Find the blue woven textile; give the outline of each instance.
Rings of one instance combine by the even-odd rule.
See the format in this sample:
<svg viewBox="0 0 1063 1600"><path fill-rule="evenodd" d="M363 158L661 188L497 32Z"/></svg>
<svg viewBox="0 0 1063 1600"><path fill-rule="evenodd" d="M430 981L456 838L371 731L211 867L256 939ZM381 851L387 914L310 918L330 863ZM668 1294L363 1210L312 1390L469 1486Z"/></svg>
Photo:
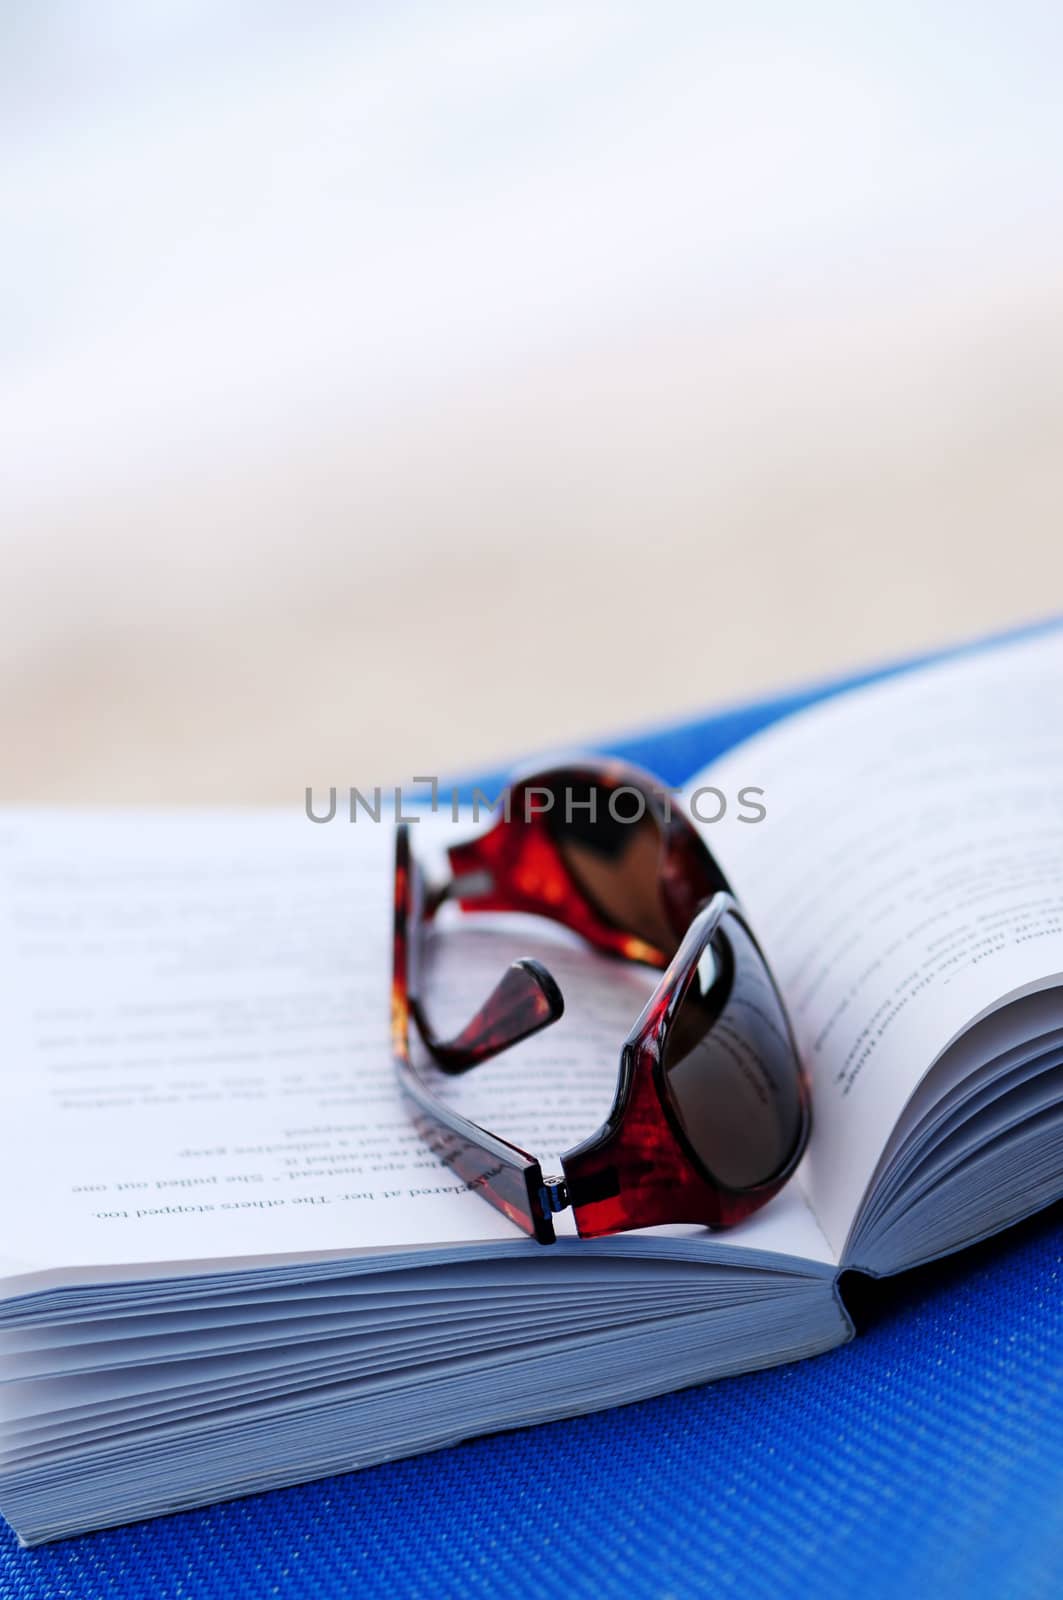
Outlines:
<svg viewBox="0 0 1063 1600"><path fill-rule="evenodd" d="M853 1344L814 1360L577 1420L482 1440L442 1453L23 1553L0 1531L0 1600L179 1600L240 1600L241 1596L315 1600L565 1595L565 1600L614 1596L876 1597L1015 1597L1059 1600L1063 1590L1063 1209L1058 1208L973 1251L885 1284L849 1280L861 1336ZM821 689L611 745L677 782L725 746L826 690Z"/></svg>

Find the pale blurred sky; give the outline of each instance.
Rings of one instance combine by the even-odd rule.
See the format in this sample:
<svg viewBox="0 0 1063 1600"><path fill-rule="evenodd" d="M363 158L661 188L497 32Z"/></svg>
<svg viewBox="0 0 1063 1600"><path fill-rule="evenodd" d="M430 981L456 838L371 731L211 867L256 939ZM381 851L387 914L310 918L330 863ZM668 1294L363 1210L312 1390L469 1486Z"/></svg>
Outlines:
<svg viewBox="0 0 1063 1600"><path fill-rule="evenodd" d="M336 778L339 751L358 751L358 782L403 766L458 765L681 710L1059 607L1063 318L1063 8L1055 4L690 4L262 4L8 1L0 18L0 724L21 794L282 794ZM660 628L633 633L633 618L671 582ZM156 730L178 724L185 744L156 749Z"/></svg>
<svg viewBox="0 0 1063 1600"><path fill-rule="evenodd" d="M860 292L896 294L896 278L954 271L965 259L1060 247L1063 11L1058 5L808 4L265 5L121 0L86 6L60 3L5 6L0 67L0 212L4 220L0 341L0 418L9 495L54 495L177 453L226 450L250 428L314 430L334 406L389 407L416 385L448 386L533 344L693 300L724 320L743 302Z"/></svg>

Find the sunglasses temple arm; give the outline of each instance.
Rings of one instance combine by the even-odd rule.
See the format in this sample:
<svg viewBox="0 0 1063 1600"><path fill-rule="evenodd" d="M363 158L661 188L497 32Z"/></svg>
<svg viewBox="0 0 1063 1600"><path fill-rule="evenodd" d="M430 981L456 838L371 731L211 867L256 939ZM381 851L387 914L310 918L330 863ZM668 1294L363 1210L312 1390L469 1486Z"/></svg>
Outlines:
<svg viewBox="0 0 1063 1600"><path fill-rule="evenodd" d="M436 1063L444 1072L458 1074L480 1064L553 1023L563 1014L564 1004L560 989L549 971L538 961L525 957L509 966L483 1005L459 1033L449 1040L442 1040L433 1032L417 1002L410 1002L417 1012L417 1023L422 1038Z"/></svg>

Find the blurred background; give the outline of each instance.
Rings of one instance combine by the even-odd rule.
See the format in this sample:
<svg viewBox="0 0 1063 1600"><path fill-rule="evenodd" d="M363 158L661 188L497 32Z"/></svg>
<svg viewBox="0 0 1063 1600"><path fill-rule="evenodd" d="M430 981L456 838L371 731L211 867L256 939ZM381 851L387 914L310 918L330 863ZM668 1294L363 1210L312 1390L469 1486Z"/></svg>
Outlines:
<svg viewBox="0 0 1063 1600"><path fill-rule="evenodd" d="M619 3L239 4L232 0L7 0L0 31L0 800L75 802L293 802L309 784L366 784L462 769L704 708L1061 609L1063 590L1063 10L1056 4Z"/></svg>

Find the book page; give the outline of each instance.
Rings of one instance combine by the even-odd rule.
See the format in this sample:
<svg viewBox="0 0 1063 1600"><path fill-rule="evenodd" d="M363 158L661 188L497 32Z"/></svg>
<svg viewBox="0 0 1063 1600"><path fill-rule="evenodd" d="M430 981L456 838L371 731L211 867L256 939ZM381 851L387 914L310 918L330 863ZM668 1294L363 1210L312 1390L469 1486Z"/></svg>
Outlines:
<svg viewBox="0 0 1063 1600"><path fill-rule="evenodd" d="M1058 982L1063 964L1063 633L1055 633L922 669L811 709L745 743L694 780L688 793L711 783L726 794L757 785L766 817L744 824L733 814L701 830L730 877L779 980L812 1081L814 1124L802 1178L820 1222L839 1257L865 1188L904 1105L938 1054L969 1024L1008 997ZM695 807L710 816L719 804L706 794Z"/></svg>
<svg viewBox="0 0 1063 1600"><path fill-rule="evenodd" d="M301 814L73 815L0 815L0 1208L0 1278L68 1268L232 1261L283 1255L520 1243L525 1236L438 1162L412 1129L395 1084L388 1037L393 833L386 821L314 825ZM558 1025L446 1088L463 1111L537 1155L561 1151L597 1128L612 1101L621 1044L646 998L652 974L596 957L564 933L540 922L490 929L471 918L438 939L431 980L441 1026L467 1020L514 955L536 954L553 969L570 1004ZM828 1250L797 1190L725 1240L734 1244L826 1259ZM431 854L433 825L426 817L417 845Z"/></svg>

